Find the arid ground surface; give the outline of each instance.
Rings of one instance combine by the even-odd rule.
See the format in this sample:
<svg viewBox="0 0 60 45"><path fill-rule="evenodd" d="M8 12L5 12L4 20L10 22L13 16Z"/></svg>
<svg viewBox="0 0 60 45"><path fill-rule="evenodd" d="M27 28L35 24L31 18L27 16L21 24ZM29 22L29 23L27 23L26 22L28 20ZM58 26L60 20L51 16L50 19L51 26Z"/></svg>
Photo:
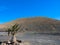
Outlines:
<svg viewBox="0 0 60 45"><path fill-rule="evenodd" d="M22 34L18 33L16 37L17 37L17 40L22 40L22 41L21 45L60 45L60 35L49 35L45 34L33 33L23 33L25 34L21 33ZM0 33L0 41L8 40L8 38L7 33L3 32L5 33ZM9 36L9 38L10 38L10 37Z"/></svg>

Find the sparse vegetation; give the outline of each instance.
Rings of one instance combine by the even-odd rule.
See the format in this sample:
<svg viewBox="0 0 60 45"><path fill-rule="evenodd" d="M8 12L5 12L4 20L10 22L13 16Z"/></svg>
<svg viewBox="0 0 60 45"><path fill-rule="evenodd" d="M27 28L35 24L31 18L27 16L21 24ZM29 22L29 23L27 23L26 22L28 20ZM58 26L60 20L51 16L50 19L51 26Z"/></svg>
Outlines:
<svg viewBox="0 0 60 45"><path fill-rule="evenodd" d="M16 37L15 36L20 28L19 24L15 24L9 28L8 29L7 33L8 31L8 37L10 33L12 36L11 40L12 42L16 42Z"/></svg>

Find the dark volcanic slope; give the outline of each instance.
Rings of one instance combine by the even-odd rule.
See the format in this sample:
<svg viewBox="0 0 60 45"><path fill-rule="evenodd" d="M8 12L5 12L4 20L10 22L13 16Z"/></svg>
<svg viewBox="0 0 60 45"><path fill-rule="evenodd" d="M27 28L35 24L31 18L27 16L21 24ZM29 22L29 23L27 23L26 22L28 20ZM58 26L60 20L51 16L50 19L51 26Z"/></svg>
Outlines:
<svg viewBox="0 0 60 45"><path fill-rule="evenodd" d="M60 21L48 18L39 17L37 18L31 18L19 19L13 21L2 25L0 25L0 31L5 31L6 28L9 28L7 27L16 23L21 24L22 25L20 30L25 31L25 32L28 31L36 32L45 33L60 33Z"/></svg>

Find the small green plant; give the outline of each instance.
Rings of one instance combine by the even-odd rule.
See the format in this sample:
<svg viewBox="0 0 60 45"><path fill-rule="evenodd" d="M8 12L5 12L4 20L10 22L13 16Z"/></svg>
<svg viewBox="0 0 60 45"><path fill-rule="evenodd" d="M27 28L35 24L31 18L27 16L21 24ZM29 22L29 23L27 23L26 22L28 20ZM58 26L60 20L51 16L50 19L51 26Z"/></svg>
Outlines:
<svg viewBox="0 0 60 45"><path fill-rule="evenodd" d="M12 37L11 40L12 42L16 42L16 35L21 26L18 25L20 24L15 24L9 28L8 28L7 32L8 30L8 37L11 33Z"/></svg>

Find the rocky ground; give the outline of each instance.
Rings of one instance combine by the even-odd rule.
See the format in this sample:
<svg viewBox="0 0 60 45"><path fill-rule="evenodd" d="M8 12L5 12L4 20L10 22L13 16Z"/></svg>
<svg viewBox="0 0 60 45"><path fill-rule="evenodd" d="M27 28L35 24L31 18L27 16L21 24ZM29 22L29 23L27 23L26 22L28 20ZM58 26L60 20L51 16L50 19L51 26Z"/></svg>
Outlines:
<svg viewBox="0 0 60 45"><path fill-rule="evenodd" d="M24 33L20 34L17 34L16 38L17 36L17 40L21 40L23 42L19 44L22 45L60 45L60 35L53 35L41 34L28 33L22 34ZM5 36L0 35L2 36L0 36L0 41L3 41L8 39L8 37L5 33Z"/></svg>

